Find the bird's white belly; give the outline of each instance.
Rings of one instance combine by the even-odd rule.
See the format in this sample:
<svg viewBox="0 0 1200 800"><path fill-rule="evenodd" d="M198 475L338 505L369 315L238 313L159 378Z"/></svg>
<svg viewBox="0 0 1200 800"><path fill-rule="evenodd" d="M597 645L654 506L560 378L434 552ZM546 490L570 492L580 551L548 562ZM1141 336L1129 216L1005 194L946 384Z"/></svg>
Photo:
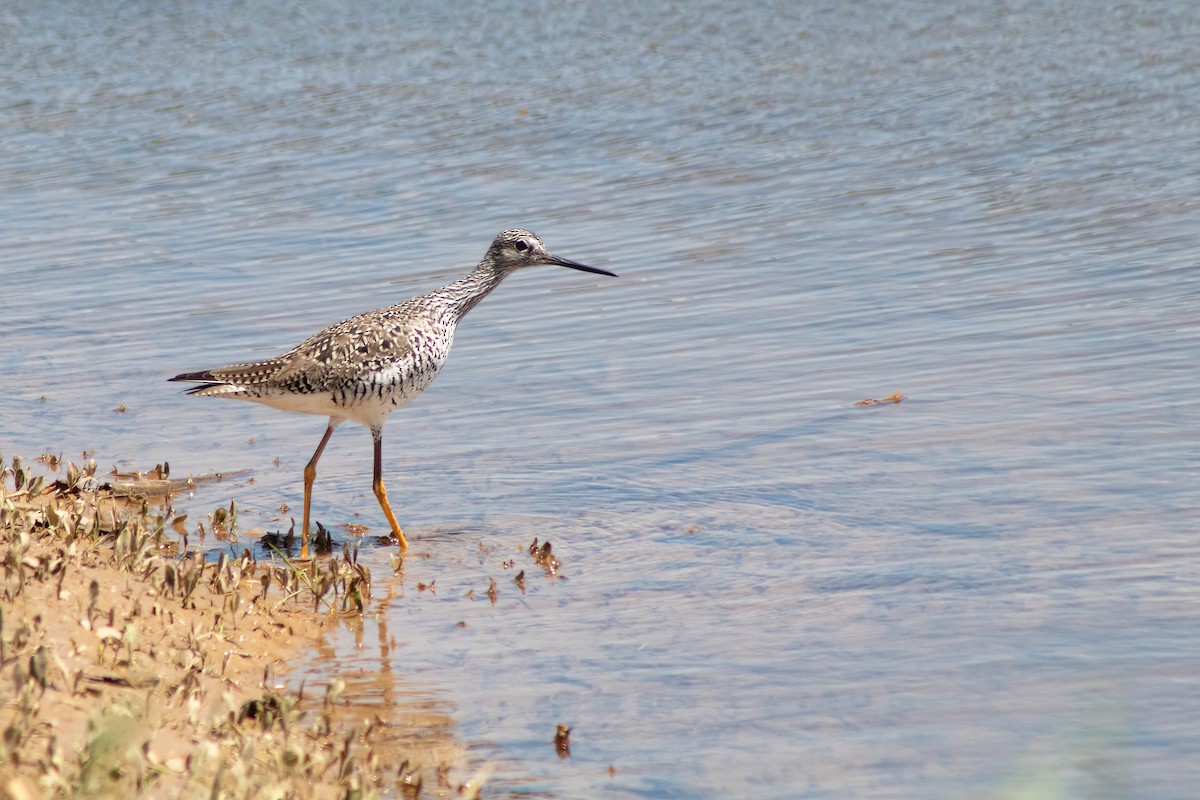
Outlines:
<svg viewBox="0 0 1200 800"><path fill-rule="evenodd" d="M373 371L357 375L334 389L300 393L284 391L268 391L258 395L243 394L242 398L286 411L349 419L369 427L381 426L391 412L407 404L427 388L440 370L441 363L425 365L426 369L413 369L411 365L395 363Z"/></svg>

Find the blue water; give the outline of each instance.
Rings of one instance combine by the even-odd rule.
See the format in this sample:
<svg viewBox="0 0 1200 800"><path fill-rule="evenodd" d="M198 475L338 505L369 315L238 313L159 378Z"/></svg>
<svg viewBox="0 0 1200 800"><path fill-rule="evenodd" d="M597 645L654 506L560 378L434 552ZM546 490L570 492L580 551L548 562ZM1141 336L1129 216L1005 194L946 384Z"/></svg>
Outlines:
<svg viewBox="0 0 1200 800"><path fill-rule="evenodd" d="M533 228L556 253L620 273L619 280L549 269L516 274L467 318L443 376L385 429L388 492L414 545L401 577L389 577L382 516L370 491L370 436L344 425L321 460L314 513L344 539L346 523L369 526L364 555L376 574L375 615L306 657L295 680L349 676L348 696L398 719L417 701L447 717L464 751L460 780L489 765L489 797L1191 797L1200 778L1200 548L1197 544L1200 302L1197 178L1200 173L1200 23L1189 3L901 2L886 4L569 4L211 3L169 11L123 3L12 4L4 13L0 83L0 451L33 457L44 450L139 470L168 459L174 474L252 471L176 502L193 520L236 499L243 528L278 529L299 513L300 473L322 433L324 420L180 395L169 375L281 352L325 324L438 286L466 272L501 228ZM562 577L548 577L525 550L534 537L553 542ZM559 760L550 741L558 722L573 726L571 759ZM902 404L855 407L900 391Z"/></svg>

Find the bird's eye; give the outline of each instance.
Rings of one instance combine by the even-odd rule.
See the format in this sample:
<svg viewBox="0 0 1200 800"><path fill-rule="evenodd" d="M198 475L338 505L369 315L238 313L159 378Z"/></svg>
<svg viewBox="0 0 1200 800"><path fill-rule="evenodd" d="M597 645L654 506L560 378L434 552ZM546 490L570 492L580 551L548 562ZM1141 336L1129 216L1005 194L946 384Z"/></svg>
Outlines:
<svg viewBox="0 0 1200 800"><path fill-rule="evenodd" d="M520 252L523 252L529 249L528 243L522 240L517 240L514 244L515 249Z"/></svg>

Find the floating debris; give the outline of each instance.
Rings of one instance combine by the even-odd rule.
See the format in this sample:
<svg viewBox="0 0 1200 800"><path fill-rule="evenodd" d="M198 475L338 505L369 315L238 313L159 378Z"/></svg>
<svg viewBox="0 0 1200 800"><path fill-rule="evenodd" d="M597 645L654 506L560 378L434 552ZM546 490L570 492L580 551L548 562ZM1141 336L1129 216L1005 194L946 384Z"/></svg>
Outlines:
<svg viewBox="0 0 1200 800"><path fill-rule="evenodd" d="M556 732L553 740L557 754L562 760L571 757L569 737L572 729L565 724L559 723L556 728Z"/></svg>
<svg viewBox="0 0 1200 800"><path fill-rule="evenodd" d="M891 403L892 404L899 404L902 400L906 399L901 393L896 393L881 399L868 398L856 402L854 406L872 406Z"/></svg>
<svg viewBox="0 0 1200 800"><path fill-rule="evenodd" d="M250 470L243 470L230 473L224 473L193 475L183 479L169 479L170 468L169 463L164 462L147 471L121 471L115 467L109 472L110 481L106 484L102 484L98 488L118 496L127 496L157 503L167 502L171 497L192 492L199 486L223 481L230 478L239 478L250 475Z"/></svg>
<svg viewBox="0 0 1200 800"><path fill-rule="evenodd" d="M549 577L558 577L558 572L561 566L561 561L553 555L551 543L548 540L540 545L536 536L528 549L535 562L543 567Z"/></svg>
<svg viewBox="0 0 1200 800"><path fill-rule="evenodd" d="M57 472L62 459L62 454L56 455L49 453L44 453L35 460L46 464L50 471Z"/></svg>

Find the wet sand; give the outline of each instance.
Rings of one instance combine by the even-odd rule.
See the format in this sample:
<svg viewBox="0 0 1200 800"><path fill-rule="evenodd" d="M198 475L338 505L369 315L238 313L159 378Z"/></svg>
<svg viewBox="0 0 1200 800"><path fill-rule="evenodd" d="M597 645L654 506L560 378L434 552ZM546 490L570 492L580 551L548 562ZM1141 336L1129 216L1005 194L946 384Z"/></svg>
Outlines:
<svg viewBox="0 0 1200 800"><path fill-rule="evenodd" d="M336 676L328 685L291 688L282 678L298 654L314 649L330 629L359 624L371 613L370 572L341 556L308 562L257 562L249 555L209 562L181 548L163 511L138 494L139 480L107 480L91 467L52 465L54 469L32 469L15 459L0 463L0 698L0 751L0 797L100 796L247 797L261 793L278 797L474 796L485 776L465 773L463 750L440 715L411 715L389 725L369 708L349 707L340 697L346 682ZM148 494L164 488L160 476L139 476Z"/></svg>

